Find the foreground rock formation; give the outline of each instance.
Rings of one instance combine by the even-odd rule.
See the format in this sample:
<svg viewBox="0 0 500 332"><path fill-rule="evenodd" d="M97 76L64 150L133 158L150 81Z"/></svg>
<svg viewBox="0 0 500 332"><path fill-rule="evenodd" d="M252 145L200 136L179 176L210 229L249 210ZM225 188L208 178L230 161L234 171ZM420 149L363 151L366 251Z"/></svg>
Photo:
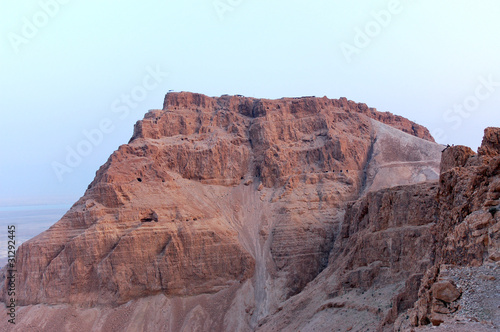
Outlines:
<svg viewBox="0 0 500 332"><path fill-rule="evenodd" d="M441 283L442 264L480 267L489 260L498 261L497 215L488 211L500 196L495 194L496 159L499 152L496 129L488 130L479 155L460 147L446 149L435 143L426 129L403 118L343 99L337 100L309 97L268 100L231 96L215 98L189 93L168 93L163 109L151 111L136 124L131 142L120 147L99 170L83 197L50 229L22 245L18 251L18 324L0 326L1 331L168 331L391 330L429 323L435 318L436 281ZM5 267L2 271L1 300L7 301ZM5 315L5 307L0 304L0 315Z"/></svg>
<svg viewBox="0 0 500 332"><path fill-rule="evenodd" d="M486 128L482 144L477 154L463 146L451 147L443 152L442 172L440 178L437 199L439 206L436 216L438 221L432 230L436 242L434 252L434 265L426 274L419 292L419 299L409 313L410 325L424 325L430 322L434 325L439 325L444 322L463 322L472 321L481 322L484 326L472 328L468 330L500 329L500 253L500 216L497 212L500 205L500 128ZM449 297L445 298L439 296L440 285L447 285ZM476 296L472 293L483 294L484 298ZM402 321L403 326L409 322ZM477 310L469 310L473 306Z"/></svg>

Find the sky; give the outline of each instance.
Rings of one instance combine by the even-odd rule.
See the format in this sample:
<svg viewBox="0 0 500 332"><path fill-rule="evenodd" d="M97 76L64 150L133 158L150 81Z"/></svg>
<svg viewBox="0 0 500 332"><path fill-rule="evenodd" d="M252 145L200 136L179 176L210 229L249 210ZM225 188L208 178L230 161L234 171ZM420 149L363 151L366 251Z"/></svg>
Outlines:
<svg viewBox="0 0 500 332"><path fill-rule="evenodd" d="M468 145L476 151L487 126L500 126L500 1L496 0L379 0L340 1L336 0L283 1L244 0L128 1L26 0L22 1L0 0L0 206L48 204L71 204L84 194L96 171L121 144L126 144L132 135L134 123L142 118L148 110L162 108L164 96L169 90L198 92L212 96L235 94L261 98L312 96L335 98L343 97L400 115L427 127L439 143Z"/></svg>

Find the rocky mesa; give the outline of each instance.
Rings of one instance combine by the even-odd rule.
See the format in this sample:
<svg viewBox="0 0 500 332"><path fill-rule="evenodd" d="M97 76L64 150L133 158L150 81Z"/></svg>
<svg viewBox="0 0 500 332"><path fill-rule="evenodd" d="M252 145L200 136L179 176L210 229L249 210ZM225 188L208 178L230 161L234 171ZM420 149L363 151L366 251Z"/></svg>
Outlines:
<svg viewBox="0 0 500 332"><path fill-rule="evenodd" d="M488 129L479 155L463 147L445 148L434 142L426 128L390 113L384 113L349 100L309 97L268 100L225 95L217 98L191 93L167 93L163 109L150 111L135 126L131 140L114 152L101 168L81 199L50 229L20 246L17 255L17 325L1 325L0 331L279 331L386 330L411 328L455 319L453 309L436 317L435 284L443 281L443 266L483 268L498 261L498 215L487 210L497 205L496 176L499 162L498 129ZM0 298L6 304L6 267L1 270ZM0 305L0 314L6 316L6 305ZM488 328L494 321L480 325Z"/></svg>

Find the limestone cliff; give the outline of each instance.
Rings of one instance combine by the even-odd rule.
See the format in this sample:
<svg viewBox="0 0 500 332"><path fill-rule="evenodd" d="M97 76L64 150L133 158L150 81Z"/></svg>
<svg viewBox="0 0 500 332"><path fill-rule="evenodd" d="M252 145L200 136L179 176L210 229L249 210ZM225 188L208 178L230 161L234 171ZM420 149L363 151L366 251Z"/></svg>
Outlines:
<svg viewBox="0 0 500 332"><path fill-rule="evenodd" d="M82 198L50 229L22 245L18 251L18 283L19 325L0 327L0 331L58 330L107 331L193 331L250 331L254 330L328 328L331 324L356 325L360 319L345 320L340 314L361 315L364 327L391 327L398 315L414 304L422 276L435 260L432 228L439 216L435 196L443 194L438 181L442 147L434 142L426 129L401 117L346 100L310 97L269 100L230 96L214 98L192 93L168 93L162 110L152 110L136 124L130 142L120 147L99 170ZM6 301L5 268L2 273L1 300Z"/></svg>

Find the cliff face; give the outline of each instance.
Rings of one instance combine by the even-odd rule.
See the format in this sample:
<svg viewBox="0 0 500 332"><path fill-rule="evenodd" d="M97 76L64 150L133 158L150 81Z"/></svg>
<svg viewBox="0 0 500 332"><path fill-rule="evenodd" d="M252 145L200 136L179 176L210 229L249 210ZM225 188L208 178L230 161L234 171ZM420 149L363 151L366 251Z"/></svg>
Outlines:
<svg viewBox="0 0 500 332"><path fill-rule="evenodd" d="M500 222L500 144L498 140L500 128L487 128L478 154L463 146L449 147L443 151L439 182L400 186L369 193L360 199L347 205L345 216L336 237L327 268L298 295L285 302L279 310L263 320L259 330L266 331L288 330L393 331L496 331L500 328Z"/></svg>
<svg viewBox="0 0 500 332"><path fill-rule="evenodd" d="M439 207L437 213L438 223L433 227L432 232L436 242L434 266L428 270L419 293L419 298L410 314L411 325L424 325L432 322L435 326L444 322L457 321L461 323L468 317L485 323L486 327L473 327L472 329L500 328L500 283L496 280L500 274L500 216L497 212L500 208L500 134L500 128L486 128L483 143L476 154L464 146L450 147L443 152L442 170L439 183L439 191L436 197ZM437 288L450 283L454 286L447 286L460 296L446 299L439 298ZM474 310L469 310L470 301L481 304ZM472 293L483 294L486 302L480 297L473 298ZM461 271L468 271L466 277ZM493 291L486 291L489 287Z"/></svg>
<svg viewBox="0 0 500 332"><path fill-rule="evenodd" d="M258 329L260 331L303 331L328 331L332 330L347 331L365 331L392 330L392 325L400 313L412 307L417 298L421 280L428 268L432 266L434 260L433 253L435 246L431 230L436 221L437 203L435 199L438 189L437 183L429 182L420 184L390 188L370 193L359 200L349 203L332 250L327 268L299 294L285 302L276 312L264 319Z"/></svg>
<svg viewBox="0 0 500 332"><path fill-rule="evenodd" d="M420 278L433 263L433 245L431 228L437 217L435 199L442 147L434 142L426 129L403 118L343 99L337 100L310 97L268 100L231 96L215 98L189 93L169 93L165 99L164 110L152 110L136 124L131 142L120 147L99 170L84 195L57 224L20 247L17 256L20 323L15 328L20 331L31 326L33 317L47 316L42 329L58 328L59 317L65 317L66 327L87 325L89 331L104 328L109 331L139 328L148 330L169 329L173 331L207 330L246 331L260 329L303 327L311 317L342 322L339 311L365 315L367 324L389 326L401 311L411 306L416 298ZM359 290L371 293L373 304L360 304ZM148 319L144 308L164 313ZM3 269L2 301L7 299ZM97 305L101 307L99 314L92 310ZM388 307L396 300L397 309ZM93 326L84 317L92 317Z"/></svg>

